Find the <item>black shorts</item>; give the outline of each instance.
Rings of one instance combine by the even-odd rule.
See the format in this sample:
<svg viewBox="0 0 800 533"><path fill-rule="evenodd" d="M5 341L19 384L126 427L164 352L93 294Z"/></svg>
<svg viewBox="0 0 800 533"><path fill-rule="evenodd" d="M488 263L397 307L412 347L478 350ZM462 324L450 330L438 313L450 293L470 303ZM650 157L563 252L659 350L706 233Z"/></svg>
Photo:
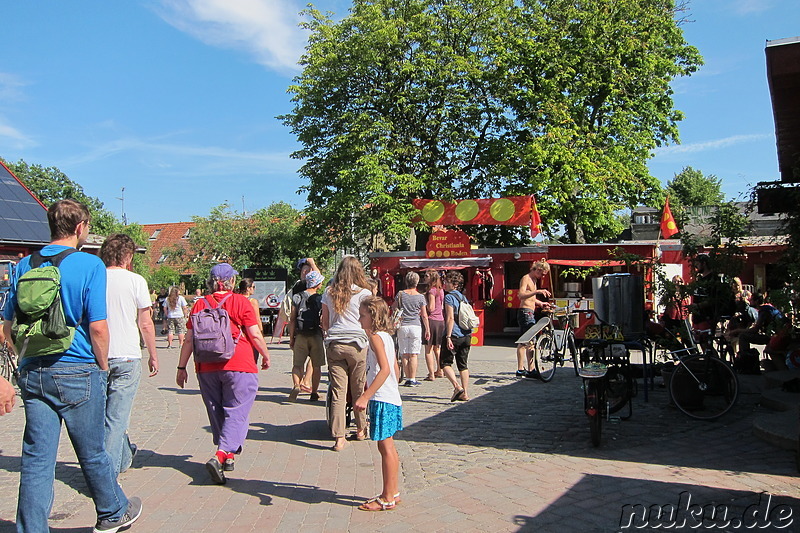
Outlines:
<svg viewBox="0 0 800 533"><path fill-rule="evenodd" d="M463 337L451 337L453 344L453 350L451 351L448 346L447 339L443 340L440 355L440 367L451 366L455 362L459 371L463 371L468 369L467 361L471 345L471 334Z"/></svg>

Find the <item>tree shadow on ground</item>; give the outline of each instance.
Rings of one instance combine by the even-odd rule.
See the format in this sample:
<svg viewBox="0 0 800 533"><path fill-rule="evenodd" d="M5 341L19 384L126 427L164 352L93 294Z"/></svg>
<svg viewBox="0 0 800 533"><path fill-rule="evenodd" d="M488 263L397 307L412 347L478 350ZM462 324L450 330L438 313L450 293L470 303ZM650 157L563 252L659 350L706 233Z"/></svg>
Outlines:
<svg viewBox="0 0 800 533"><path fill-rule="evenodd" d="M789 531L800 519L800 499L785 496L746 491L600 475L587 474L554 502L534 516L518 515L513 518L519 532L561 532L566 521L574 526L580 521L580 530L589 533L628 531L691 531L706 530L731 531L746 530ZM643 494L661 494L659 501L643 501Z"/></svg>
<svg viewBox="0 0 800 533"><path fill-rule="evenodd" d="M633 400L633 417L625 421L610 421L603 424L601 447L591 447L588 421L583 409L582 380L574 376L571 372L557 372L554 380L548 384L529 379L499 378L495 376L482 376L478 379L491 379L491 385L480 386L485 392L479 395L473 389L471 401L455 403L437 414L408 424L398 438L411 443L442 443L539 453L553 453L582 457L748 472L790 475L798 475L792 467L787 473L787 463L791 464L791 452L776 449L752 435L752 420L763 412L758 405L758 394L742 394L732 412L716 421L698 421L687 417L668 404L666 391L658 388L650 393L650 402L644 402L641 394ZM725 448L734 453L725 453L709 443L736 444L735 448ZM766 461L765 456L772 456L786 454L782 461ZM403 401L419 401L410 396Z"/></svg>

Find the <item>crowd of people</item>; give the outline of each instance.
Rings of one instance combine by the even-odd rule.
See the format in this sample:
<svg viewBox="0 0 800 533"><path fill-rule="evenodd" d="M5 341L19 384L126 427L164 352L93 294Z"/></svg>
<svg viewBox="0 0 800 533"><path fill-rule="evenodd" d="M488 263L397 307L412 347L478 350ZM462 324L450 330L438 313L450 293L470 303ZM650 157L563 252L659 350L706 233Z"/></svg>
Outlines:
<svg viewBox="0 0 800 533"><path fill-rule="evenodd" d="M670 279L671 284L661 322L671 332L681 332L685 319L689 319L698 341L705 347L715 335L719 334L727 341L735 369L741 374L759 374L762 366L766 370L787 369L786 352L791 342L792 324L777 307L770 302L768 293L762 291L753 293L745 288L739 277L732 277L728 283L712 268L712 260L708 254L702 253L695 256L692 261L693 279L687 284L679 274ZM764 357L752 344L764 345Z"/></svg>
<svg viewBox="0 0 800 533"><path fill-rule="evenodd" d="M146 351L150 378L159 373L155 323L161 320L168 349L176 342L180 348L175 380L182 389L190 381L190 360L206 410L215 451L205 465L211 481L223 485L243 450L258 389L258 373L271 365L252 278L239 279L239 273L227 262L212 267L204 290L198 289L190 302L175 287L151 294L144 279L130 270L137 246L129 236L117 233L106 238L97 256L77 251L89 235L90 215L85 205L65 199L47 209L52 241L40 251L22 259L17 266L4 315L2 340L21 337L18 325L53 319L23 313L18 301L23 293L19 283L30 270L51 266L60 271L60 294L49 306L61 313L70 337L61 347L26 357L24 352L42 333L31 326L19 360L19 386L26 411L17 515L17 531L46 531L53 500L54 466L62 422L66 425L98 515L94 532L115 532L136 522L142 511L141 499L127 496L116 478L132 464L139 447L129 438L128 428L144 365L142 351ZM450 402L469 401L469 358L472 330L460 324L464 279L458 270L407 272L404 286L390 302L376 294L376 286L357 257L344 256L328 283L312 257L297 261L299 279L286 296L277 329L287 325L292 358L290 402L306 392L312 402L318 401L322 370L327 365L331 450L339 453L350 441L375 440L382 458L383 492L358 506L365 511L392 510L399 501L398 483L400 461L393 438L403 427L401 387L418 387L419 356L425 354L426 382L444 378L453 386ZM724 315L727 319L725 335L738 349L739 370L751 368L752 344L767 344L767 353L779 354L786 335L786 319L761 293L749 294L737 278L728 286L712 271L708 256L701 254L693 259L694 275L690 289L679 275L674 277L662 322L672 328L691 316L695 328L714 328ZM545 260L533 262L520 282L518 323L524 332L552 309L551 292L542 286L550 266ZM0 415L10 412L15 406L14 388L0 379ZM517 350L517 376L530 376L534 371L522 345ZM352 408L356 430L347 436L347 409ZM786 366L778 355L772 359L778 368Z"/></svg>
<svg viewBox="0 0 800 533"><path fill-rule="evenodd" d="M228 262L213 266L205 286L189 302L176 287L151 294L143 277L130 270L137 246L128 235L116 234L105 239L98 256L78 251L89 235L90 213L84 204L64 199L47 209L52 241L40 251L22 259L17 266L4 316L2 341L22 336L11 324L39 321L46 326L54 314L26 316L18 305L24 291L18 284L25 274L40 267L55 267L60 275L60 296L47 305L63 311L63 322L72 335L62 347L30 356L18 352L19 387L26 412L17 516L17 531L46 531L54 494L54 466L62 422L66 425L98 515L94 532L114 532L132 525L142 513L141 498L126 495L117 478L130 467L139 448L129 437L128 428L147 353L150 378L160 373L155 324L160 321L169 349L176 343L180 349L175 380L182 389L190 379L188 363L192 362L216 450L205 465L212 482L226 484L226 473L234 471L236 456L242 453L258 388L258 371L270 368L270 354L263 332L252 279L237 279L239 274ZM419 274L409 272L405 286L390 308L356 256L344 256L328 284L311 257L298 261L300 279L290 292L286 319L293 356L291 402L303 391L318 402L322 368L328 366L332 451L341 451L349 440L375 440L382 459L383 491L358 507L366 511L392 510L400 501L398 482L400 460L392 438L403 426L400 376L405 373L404 386L417 386L416 373L423 345L429 381L444 377L454 386L451 401L468 401L470 330L459 327L457 319L464 279L459 272L448 272L444 280L436 270L424 273L425 293L418 291ZM15 408L15 388L4 379L0 383L0 416ZM355 433L346 436L346 409L354 413ZM24 346L42 332L31 327Z"/></svg>

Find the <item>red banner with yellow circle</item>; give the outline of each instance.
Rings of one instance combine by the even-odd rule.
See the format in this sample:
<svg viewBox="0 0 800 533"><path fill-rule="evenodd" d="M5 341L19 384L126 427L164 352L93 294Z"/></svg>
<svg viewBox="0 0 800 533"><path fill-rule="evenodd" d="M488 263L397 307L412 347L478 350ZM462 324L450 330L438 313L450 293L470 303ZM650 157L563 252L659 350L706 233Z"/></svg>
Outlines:
<svg viewBox="0 0 800 533"><path fill-rule="evenodd" d="M420 210L424 221L429 225L463 225L468 224L530 226L532 236L538 234L540 221L534 198L529 196L486 199L477 199L457 200L453 202L446 202L438 200L420 199L413 200L414 207Z"/></svg>

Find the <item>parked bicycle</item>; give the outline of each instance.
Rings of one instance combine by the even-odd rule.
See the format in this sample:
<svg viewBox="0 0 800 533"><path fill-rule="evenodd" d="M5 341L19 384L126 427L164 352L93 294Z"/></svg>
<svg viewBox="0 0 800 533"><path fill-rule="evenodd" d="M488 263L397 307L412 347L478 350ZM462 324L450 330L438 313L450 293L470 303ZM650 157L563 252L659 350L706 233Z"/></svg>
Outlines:
<svg viewBox="0 0 800 533"><path fill-rule="evenodd" d="M592 445L596 447L600 445L603 420L612 420L611 415L620 411L627 405L628 409L627 415L618 417L621 421L632 417L632 398L637 394L637 388L630 363L630 354L628 348L618 339L619 331L617 327L601 320L594 311L585 311L594 315L600 323L599 329L607 334L585 339L577 374L583 378L584 404L584 411L588 419Z"/></svg>
<svg viewBox="0 0 800 533"><path fill-rule="evenodd" d="M721 417L732 409L738 398L739 387L737 375L730 365L718 357L715 349L703 351L696 340L688 318L684 322L684 331L686 339L682 339L684 347L666 353L675 364L674 370L665 377L673 403L682 412L692 418L703 420L711 420Z"/></svg>
<svg viewBox="0 0 800 533"><path fill-rule="evenodd" d="M4 378L9 381L15 386L17 385L19 374L17 366L16 357L7 346L7 341L0 345L0 375Z"/></svg>
<svg viewBox="0 0 800 533"><path fill-rule="evenodd" d="M576 376L578 375L579 355L574 330L574 322L578 315L575 310L578 305L577 301L573 306L569 306L553 308L548 315L542 318L517 340L516 344L527 344L528 361L533 363L537 377L544 382L551 381L557 366L564 366L564 362L572 362Z"/></svg>

